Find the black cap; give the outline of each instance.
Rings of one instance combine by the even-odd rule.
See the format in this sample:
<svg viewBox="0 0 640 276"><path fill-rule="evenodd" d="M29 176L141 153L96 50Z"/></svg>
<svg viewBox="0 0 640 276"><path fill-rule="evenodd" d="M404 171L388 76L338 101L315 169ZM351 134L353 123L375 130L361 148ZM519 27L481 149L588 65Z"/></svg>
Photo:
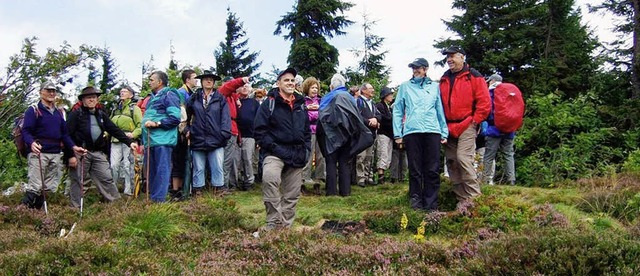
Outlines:
<svg viewBox="0 0 640 276"><path fill-rule="evenodd" d="M415 60L408 65L408 67L414 68L419 67L429 67L429 65L426 59L422 58L416 58Z"/></svg>
<svg viewBox="0 0 640 276"><path fill-rule="evenodd" d="M279 74L278 73L277 80L281 80L280 79L283 75L287 73L291 73L294 77L297 75L297 71L295 69L291 68L287 68L287 69L283 71Z"/></svg>
<svg viewBox="0 0 640 276"><path fill-rule="evenodd" d="M393 94L393 92L390 88L386 87L383 87L381 90L380 95L380 99L383 99L390 94Z"/></svg>
<svg viewBox="0 0 640 276"><path fill-rule="evenodd" d="M442 51L443 56L444 55L457 53L461 53L462 55L466 55L466 52L461 48L463 47L457 46L451 46L446 49Z"/></svg>
<svg viewBox="0 0 640 276"><path fill-rule="evenodd" d="M221 80L222 79L218 76L214 74L210 71L209 70L205 70L203 73L203 74L196 76L196 79L211 78L213 78L214 81L219 80Z"/></svg>

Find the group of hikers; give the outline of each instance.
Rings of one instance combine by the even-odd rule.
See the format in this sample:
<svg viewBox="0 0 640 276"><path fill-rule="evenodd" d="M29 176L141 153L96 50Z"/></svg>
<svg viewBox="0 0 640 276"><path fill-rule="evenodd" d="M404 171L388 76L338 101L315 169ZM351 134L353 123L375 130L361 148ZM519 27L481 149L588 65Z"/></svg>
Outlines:
<svg viewBox="0 0 640 276"><path fill-rule="evenodd" d="M110 112L97 101L102 91L90 86L81 90L78 103L68 112L56 106L57 86L49 80L41 85L39 102L25 110L21 132L28 156L28 181L22 203L32 208L46 207L45 191L56 191L64 168L68 169L70 202L81 209L84 190L89 178L106 202L121 199L117 184L121 178L124 183L122 191L126 197L136 194L132 165L144 158L145 189L151 201L179 200L204 194L207 181L214 195L252 189L257 182L261 182L266 215L266 230L292 227L297 202L305 188L304 184L313 184L313 189L319 191L323 181L326 195L350 196L352 184L364 187L389 182L403 182L407 166L411 208L428 211L437 211L440 180L441 145L445 148L445 172L450 179L459 204L480 194L480 182L492 184L497 151L505 155L505 170L509 184L515 184L515 174L513 142L518 125L506 132L498 122L498 96L493 93L503 82L497 73L487 79L465 62L466 51L456 45L443 50L448 68L438 83L426 77L430 65L425 58L419 58L408 64L413 76L399 86L396 93L386 87L381 89L378 103L374 103L375 89L369 82L349 87L344 76L336 74L331 77L328 94L320 95L321 83L314 77L302 78L293 67L282 71L271 89L253 89L248 76L226 79L217 87L220 77L208 71L199 75L193 70L184 70L181 74L183 85L178 89L168 87L168 75L161 71L152 72L148 79L151 93L135 103L136 91L127 85L121 87L119 101ZM479 167L476 161L476 137L486 137L486 151ZM142 159L138 143L144 148Z"/></svg>

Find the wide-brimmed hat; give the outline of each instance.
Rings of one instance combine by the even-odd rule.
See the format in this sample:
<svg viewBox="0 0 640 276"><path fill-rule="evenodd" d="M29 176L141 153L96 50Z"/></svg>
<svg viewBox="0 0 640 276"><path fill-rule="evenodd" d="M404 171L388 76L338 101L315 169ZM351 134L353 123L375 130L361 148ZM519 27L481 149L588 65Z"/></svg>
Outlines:
<svg viewBox="0 0 640 276"><path fill-rule="evenodd" d="M393 94L393 92L390 88L386 87L383 87L381 90L380 95L380 99L383 99L390 94Z"/></svg>
<svg viewBox="0 0 640 276"><path fill-rule="evenodd" d="M221 80L221 79L218 75L212 74L214 73L208 70L205 70L203 73L203 74L196 76L196 79L211 78L215 79L214 80L214 81Z"/></svg>
<svg viewBox="0 0 640 276"><path fill-rule="evenodd" d="M442 51L443 56L444 55L457 53L461 53L462 55L466 55L466 53L463 48L459 46L453 45Z"/></svg>
<svg viewBox="0 0 640 276"><path fill-rule="evenodd" d="M429 66L429 65L427 60L423 58L416 58L415 60L408 65L408 67L413 68L425 67L428 68Z"/></svg>
<svg viewBox="0 0 640 276"><path fill-rule="evenodd" d="M79 100L82 100L83 97L90 95L101 95L102 93L100 90L95 88L91 86L87 86L89 87L85 87L78 96Z"/></svg>

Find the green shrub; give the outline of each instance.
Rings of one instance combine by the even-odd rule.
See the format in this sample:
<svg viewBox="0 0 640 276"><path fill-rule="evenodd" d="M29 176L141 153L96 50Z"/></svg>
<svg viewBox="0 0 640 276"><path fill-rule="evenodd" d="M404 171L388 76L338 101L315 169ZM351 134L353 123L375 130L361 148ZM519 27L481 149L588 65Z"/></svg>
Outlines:
<svg viewBox="0 0 640 276"><path fill-rule="evenodd" d="M577 208L584 211L596 214L603 213L613 217L624 221L631 222L640 215L640 183L636 177L629 175L625 175L615 178L601 178L601 180L590 180L593 182L604 182L590 185L599 185L594 187L583 196L582 201L577 204Z"/></svg>
<svg viewBox="0 0 640 276"><path fill-rule="evenodd" d="M627 172L631 172L640 173L640 149L636 149L636 150L631 152L628 156L623 165L623 171Z"/></svg>
<svg viewBox="0 0 640 276"><path fill-rule="evenodd" d="M243 228L242 222L243 218L239 211L235 201L226 198L206 197L206 196L197 200L193 200L184 205L182 210L192 223L200 226L205 230L212 233L220 233L227 230Z"/></svg>
<svg viewBox="0 0 640 276"><path fill-rule="evenodd" d="M149 206L147 209L131 214L126 217L124 226L120 232L121 236L127 238L140 239L150 244L155 244L170 240L174 238L185 231L184 226L186 222L181 212L171 204L155 204Z"/></svg>

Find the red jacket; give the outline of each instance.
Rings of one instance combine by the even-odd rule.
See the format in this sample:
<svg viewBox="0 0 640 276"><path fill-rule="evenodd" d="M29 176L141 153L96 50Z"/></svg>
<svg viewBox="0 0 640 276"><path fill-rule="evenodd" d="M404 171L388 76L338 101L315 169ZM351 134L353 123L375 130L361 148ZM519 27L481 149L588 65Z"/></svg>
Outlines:
<svg viewBox="0 0 640 276"><path fill-rule="evenodd" d="M237 136L239 135L238 127L236 122L237 114L237 101L240 95L235 91L244 85L244 81L240 78L236 78L225 83L217 90L226 98L230 112L231 118L231 131L232 135Z"/></svg>
<svg viewBox="0 0 640 276"><path fill-rule="evenodd" d="M491 99L489 94L488 87L482 75L476 70L465 64L462 70L456 76L452 85L450 77L453 74L450 69L445 72L440 81L440 91L450 136L457 138L467 129L472 122L478 124L485 120L490 113L491 105Z"/></svg>

